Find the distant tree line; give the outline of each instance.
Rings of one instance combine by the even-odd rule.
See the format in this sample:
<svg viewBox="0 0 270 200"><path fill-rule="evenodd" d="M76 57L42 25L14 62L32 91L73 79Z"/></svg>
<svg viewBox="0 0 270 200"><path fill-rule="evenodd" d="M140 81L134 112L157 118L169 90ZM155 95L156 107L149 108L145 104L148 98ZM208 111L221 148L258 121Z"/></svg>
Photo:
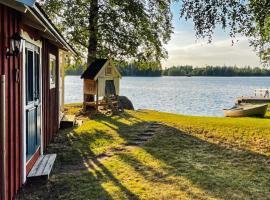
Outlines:
<svg viewBox="0 0 270 200"><path fill-rule="evenodd" d="M162 74L162 70L159 68L161 67L155 67L158 66L154 64L152 65L137 64L118 63L116 66L123 77L124 76L161 76ZM87 67L86 65L80 64L75 64L73 65L69 65L65 66L65 75L82 75L82 74Z"/></svg>
<svg viewBox="0 0 270 200"><path fill-rule="evenodd" d="M133 64L117 64L117 67L122 76L144 76L148 77L165 76L270 76L270 69L266 68L252 67L245 67L241 68L234 66L235 67L227 66L216 66L198 67L194 67L189 65L183 66L175 66L162 70L154 65L149 67ZM84 71L86 69L86 65L80 64L74 65L69 65L65 67L65 75L81 75Z"/></svg>
<svg viewBox="0 0 270 200"><path fill-rule="evenodd" d="M225 66L210 66L199 68L201 67L195 67L187 65L188 66L174 66L170 68L163 70L162 75L167 76L270 76L270 70L266 68L262 68L256 67L255 68L249 67L242 67L244 68Z"/></svg>
<svg viewBox="0 0 270 200"><path fill-rule="evenodd" d="M86 66L81 64L77 64L75 65L69 65L65 66L65 75L82 75L82 74L86 68Z"/></svg>
<svg viewBox="0 0 270 200"><path fill-rule="evenodd" d="M156 65L150 67L148 66L149 67L133 64L129 64L123 65L123 64L121 65L117 65L119 71L122 75L123 76L147 76L151 77L160 76L162 75L162 70L158 67L154 66Z"/></svg>

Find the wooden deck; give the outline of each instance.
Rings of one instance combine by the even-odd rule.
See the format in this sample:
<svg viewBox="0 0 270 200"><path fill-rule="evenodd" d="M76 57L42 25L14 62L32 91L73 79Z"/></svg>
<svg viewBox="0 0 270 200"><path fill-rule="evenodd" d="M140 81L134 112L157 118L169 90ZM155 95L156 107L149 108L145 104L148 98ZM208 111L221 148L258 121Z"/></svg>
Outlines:
<svg viewBox="0 0 270 200"><path fill-rule="evenodd" d="M41 155L35 164L30 172L27 177L27 180L31 181L40 180L48 180L56 158L56 154L49 154L47 155Z"/></svg>
<svg viewBox="0 0 270 200"><path fill-rule="evenodd" d="M98 102L98 106L107 106L108 104L108 103L102 100L99 100ZM85 105L95 107L96 106L96 102L94 101L92 102L84 102ZM114 104L118 103L118 101L112 101L113 105Z"/></svg>
<svg viewBox="0 0 270 200"><path fill-rule="evenodd" d="M243 97L239 97L236 99L236 103L270 103L270 99L269 97L257 96L241 96Z"/></svg>

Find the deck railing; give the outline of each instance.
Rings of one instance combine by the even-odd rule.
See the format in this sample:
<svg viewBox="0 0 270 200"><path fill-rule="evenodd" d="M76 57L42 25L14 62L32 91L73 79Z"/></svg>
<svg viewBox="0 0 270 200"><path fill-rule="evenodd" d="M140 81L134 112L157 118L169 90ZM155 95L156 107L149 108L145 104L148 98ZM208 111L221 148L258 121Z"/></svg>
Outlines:
<svg viewBox="0 0 270 200"><path fill-rule="evenodd" d="M255 96L260 97L269 98L270 96L269 92L270 94L270 88L265 88L263 89L255 89Z"/></svg>

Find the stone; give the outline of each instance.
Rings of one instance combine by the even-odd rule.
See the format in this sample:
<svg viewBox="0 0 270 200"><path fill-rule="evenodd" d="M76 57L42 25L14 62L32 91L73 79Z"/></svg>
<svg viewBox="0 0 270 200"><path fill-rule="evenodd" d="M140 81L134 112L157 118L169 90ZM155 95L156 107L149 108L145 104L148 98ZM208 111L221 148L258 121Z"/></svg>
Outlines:
<svg viewBox="0 0 270 200"><path fill-rule="evenodd" d="M134 110L134 107L132 102L125 96L119 96L119 107L123 109L130 110Z"/></svg>

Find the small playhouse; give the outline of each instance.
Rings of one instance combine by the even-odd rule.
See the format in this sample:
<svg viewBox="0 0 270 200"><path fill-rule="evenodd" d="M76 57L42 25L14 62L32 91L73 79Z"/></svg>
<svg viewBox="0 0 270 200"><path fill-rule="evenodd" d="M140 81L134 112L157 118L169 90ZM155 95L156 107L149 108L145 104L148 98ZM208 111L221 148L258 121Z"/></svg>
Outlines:
<svg viewBox="0 0 270 200"><path fill-rule="evenodd" d="M118 111L119 105L119 99L118 99L120 87L120 83L121 75L111 59L97 59L91 63L82 75L81 77L84 81L83 84L84 100L83 104L84 106L84 110L93 110L98 111L101 105L104 109L109 108L113 111Z"/></svg>

